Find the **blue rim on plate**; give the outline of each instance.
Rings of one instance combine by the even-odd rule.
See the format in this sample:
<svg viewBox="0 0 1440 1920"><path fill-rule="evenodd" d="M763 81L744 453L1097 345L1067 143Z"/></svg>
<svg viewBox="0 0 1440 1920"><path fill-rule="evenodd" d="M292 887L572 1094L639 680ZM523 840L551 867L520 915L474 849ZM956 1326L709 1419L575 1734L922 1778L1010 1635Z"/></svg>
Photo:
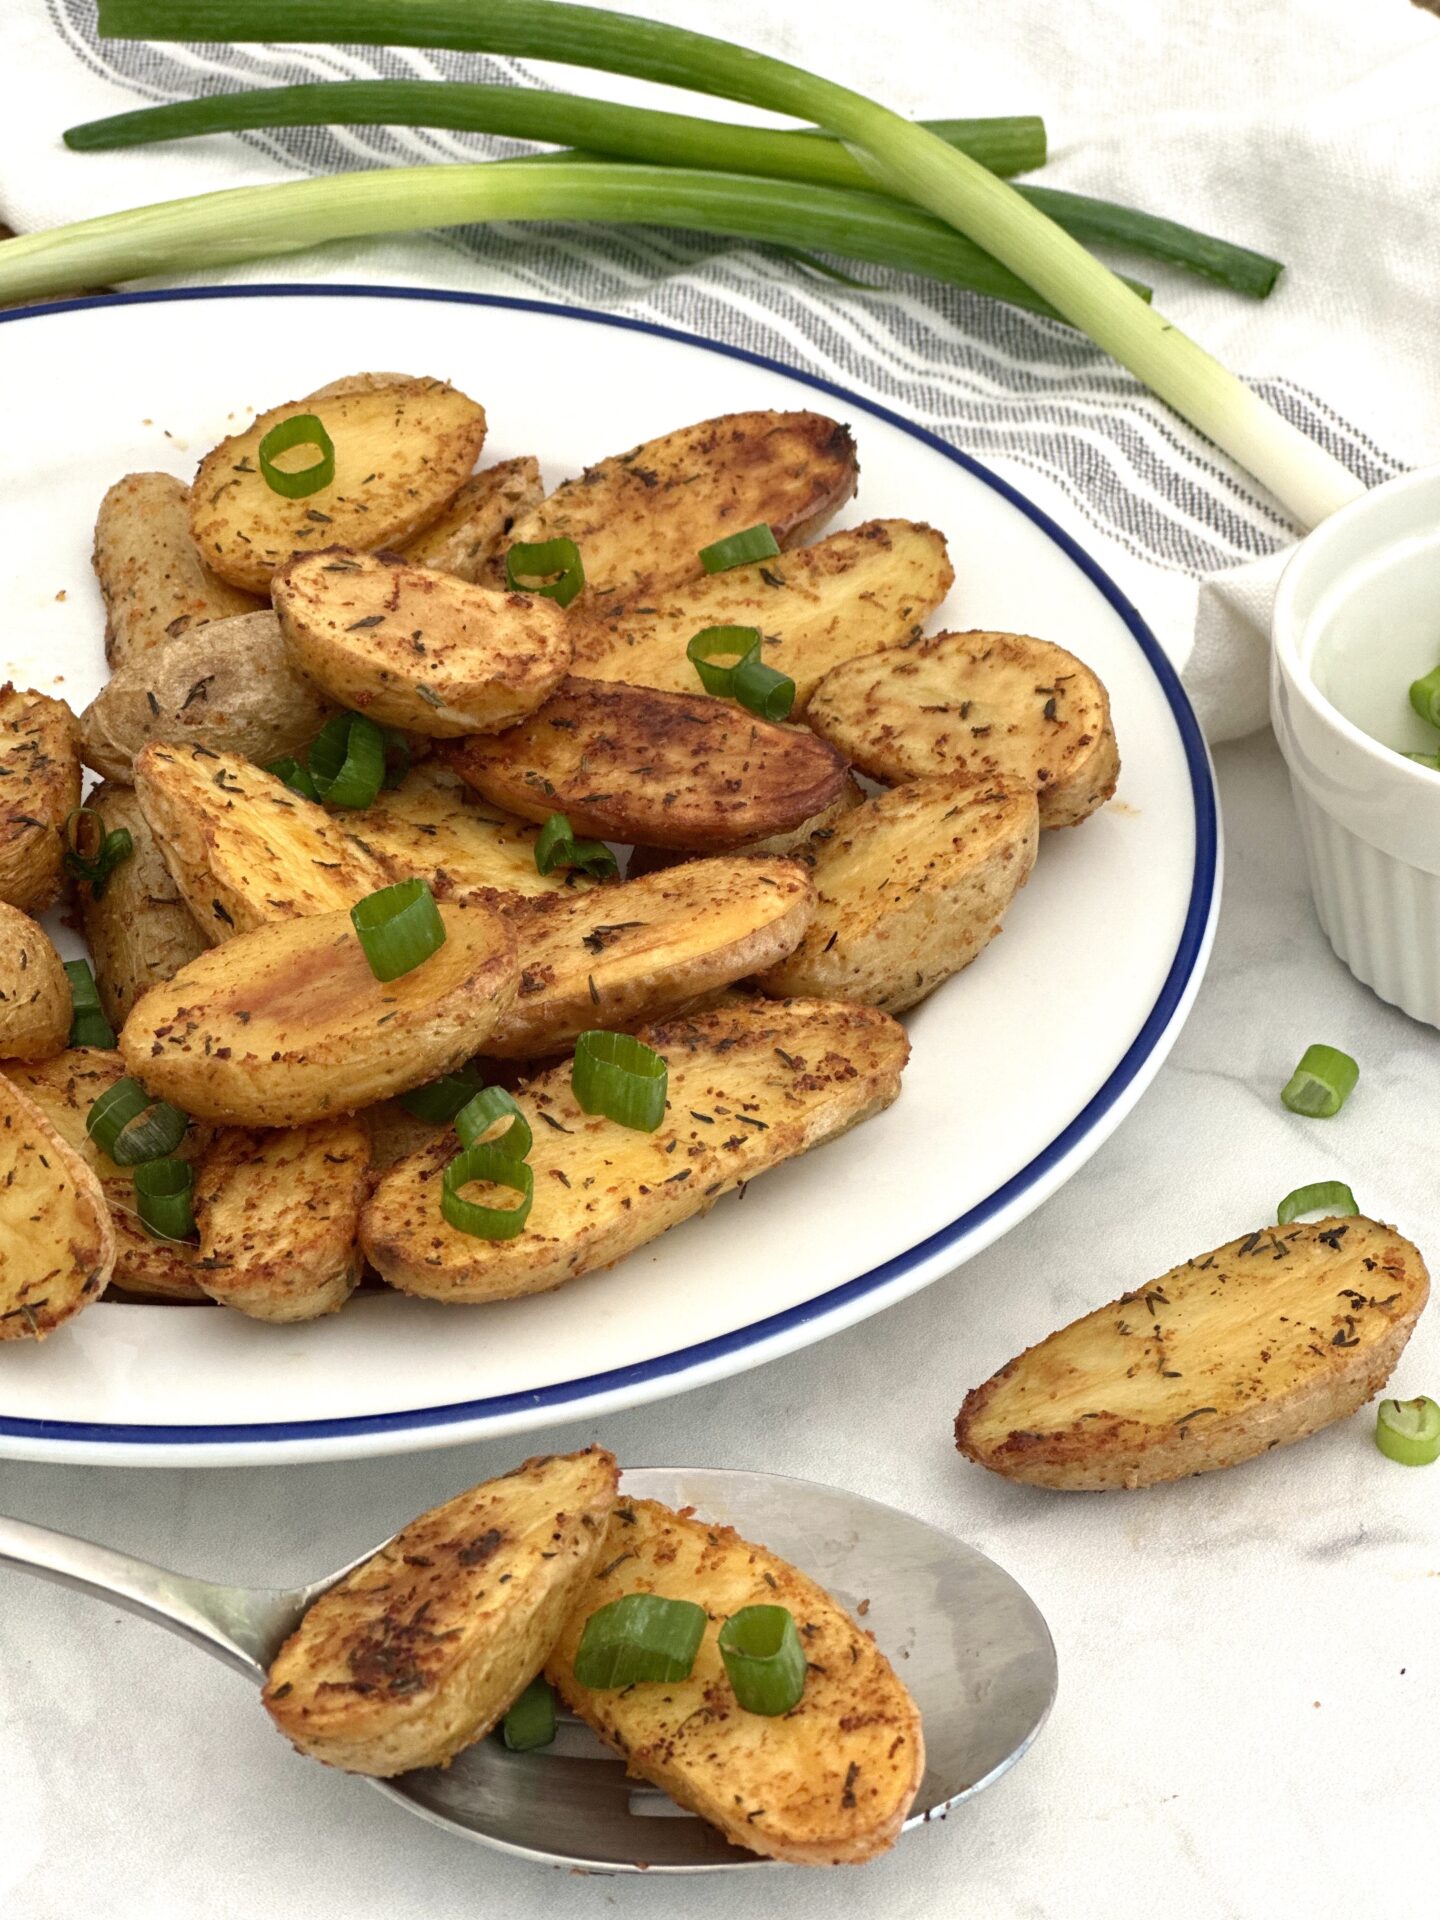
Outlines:
<svg viewBox="0 0 1440 1920"><path fill-rule="evenodd" d="M252 298L367 298L424 301L527 312L646 334L747 363L840 401L907 434L979 479L1039 528L1095 586L1127 627L1161 686L1183 746L1195 818L1195 858L1189 902L1176 953L1156 1001L1127 1051L1090 1101L1030 1162L974 1207L904 1253L800 1305L708 1340L634 1364L524 1392L382 1414L286 1422L173 1426L35 1420L0 1416L0 1435L31 1439L171 1445L304 1440L444 1427L489 1418L553 1410L637 1385L653 1384L762 1344L893 1282L973 1231L1047 1176L1125 1094L1175 1017L1203 955L1218 875L1217 802L1206 748L1194 713L1174 668L1141 616L1097 563L1050 517L982 463L890 409L826 378L793 368L771 357L648 321L550 302L447 290L327 283L261 283L88 297L0 313L0 326L92 308Z"/></svg>

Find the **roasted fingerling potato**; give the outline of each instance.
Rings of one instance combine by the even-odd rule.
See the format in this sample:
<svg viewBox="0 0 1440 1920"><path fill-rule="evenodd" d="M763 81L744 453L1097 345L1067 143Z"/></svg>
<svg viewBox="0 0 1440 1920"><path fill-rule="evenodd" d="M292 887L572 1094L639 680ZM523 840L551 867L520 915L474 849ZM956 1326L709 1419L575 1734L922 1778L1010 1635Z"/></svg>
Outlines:
<svg viewBox="0 0 1440 1920"><path fill-rule="evenodd" d="M205 625L256 611L263 601L219 578L204 564L191 533L189 490L183 482L164 472L142 472L125 476L108 490L100 505L94 533L93 564L106 609L105 652L111 667L121 667Z"/></svg>
<svg viewBox="0 0 1440 1920"><path fill-rule="evenodd" d="M849 429L816 413L759 411L720 416L664 435L588 468L516 520L506 546L568 537L580 547L585 570L587 602L611 593L639 599L675 586L701 572L700 549L763 522L783 548L799 544L819 530L855 492L859 466ZM494 576L503 579L503 555L494 563Z"/></svg>
<svg viewBox="0 0 1440 1920"><path fill-rule="evenodd" d="M512 1474L482 1484L419 1517L312 1604L271 1665L262 1699L277 1727L301 1753L347 1771L383 1778L421 1767L441 1767L495 1726L539 1669L603 1553L619 1475L613 1455L594 1447L573 1455L532 1458Z"/></svg>
<svg viewBox="0 0 1440 1920"><path fill-rule="evenodd" d="M80 802L81 778L75 718L64 701L6 683L0 686L0 901L33 915L43 912L59 898L64 880L64 822Z"/></svg>
<svg viewBox="0 0 1440 1920"><path fill-rule="evenodd" d="M551 598L484 587L399 558L331 547L297 556L279 569L272 582L274 606L295 665L339 705L365 714L377 722L438 739L503 729L528 716L556 689L569 667L571 648L566 614Z"/></svg>
<svg viewBox="0 0 1440 1920"><path fill-rule="evenodd" d="M351 815L354 833L397 872L426 878L437 898L567 895L593 888L597 883L579 870L560 867L541 875L535 861L538 827L488 803L437 758L412 767L396 787L382 790L373 804Z"/></svg>
<svg viewBox="0 0 1440 1920"><path fill-rule="evenodd" d="M60 957L43 929L21 911L0 901L0 1062L42 1060L66 1048L72 1019L71 990Z"/></svg>
<svg viewBox="0 0 1440 1920"><path fill-rule="evenodd" d="M574 1603L546 1663L547 1676L565 1703L626 1761L628 1773L652 1783L718 1828L733 1844L778 1860L814 1866L861 1863L889 1849L898 1837L924 1775L925 1749L919 1709L876 1643L822 1587L784 1560L726 1528L623 1493L611 1518L601 1565ZM702 1606L709 1619L688 1678L598 1691L580 1684L574 1668L587 1621L599 1608L630 1594L653 1594ZM797 1706L778 1716L746 1712L735 1698L717 1642L726 1619L754 1604L787 1608L801 1633L807 1662L804 1692Z"/></svg>
<svg viewBox="0 0 1440 1920"><path fill-rule="evenodd" d="M432 568L468 581L479 581L517 519L538 505L544 495L539 465L533 456L521 456L481 470L463 485L442 515L397 550L412 565Z"/></svg>
<svg viewBox="0 0 1440 1920"><path fill-rule="evenodd" d="M953 777L922 781L869 799L811 843L808 855L817 904L804 936L791 954L758 977L766 992L855 1000L903 1013L972 961L999 931L1003 915L1033 869L1037 844L1037 808L1032 790L1021 784Z"/></svg>
<svg viewBox="0 0 1440 1920"><path fill-rule="evenodd" d="M470 476L486 435L484 409L443 380L401 377L336 383L325 396L285 403L260 414L248 428L223 440L200 464L190 490L190 528L202 560L223 580L252 594L267 595L274 572L297 552L337 542L370 551L395 547L438 519ZM317 415L334 448L334 473L328 484L295 499L271 489L260 468L260 445L269 432L294 416ZM277 457L276 466L294 472L316 463L318 449L304 445Z"/></svg>
<svg viewBox="0 0 1440 1920"><path fill-rule="evenodd" d="M0 1341L42 1339L104 1292L115 1262L115 1235L99 1184L93 1172L8 1074L0 1074Z"/></svg>
<svg viewBox="0 0 1440 1920"><path fill-rule="evenodd" d="M99 888L87 881L78 881L76 890L101 1005L112 1026L119 1031L132 1005L150 986L167 979L210 944L181 895L159 849L133 788L105 783L89 794L85 805L99 814L106 833L122 829L131 835L132 853L109 871Z"/></svg>
<svg viewBox="0 0 1440 1920"><path fill-rule="evenodd" d="M1037 791L1042 828L1078 825L1113 795L1119 774L1119 755L1105 688L1095 674L1073 655L1050 642L1012 633L976 631L938 634L843 663L829 672L807 706L807 723L837 746L861 772L890 784L947 772L1025 782Z"/></svg>
<svg viewBox="0 0 1440 1920"><path fill-rule="evenodd" d="M442 1172L457 1149L452 1135L393 1167L378 1183L362 1217L362 1246L384 1280L404 1291L446 1302L486 1302L541 1292L616 1261L768 1169L836 1137L894 1101L910 1046L900 1025L876 1009L819 1001L761 1002L724 1008L642 1029L639 1037L668 1062L668 1107L659 1129L647 1134L583 1112L571 1088L571 1061L541 1074L520 1091L517 1101L532 1128L533 1206L523 1232L508 1240L484 1241L449 1226L441 1212Z"/></svg>
<svg viewBox="0 0 1440 1920"><path fill-rule="evenodd" d="M258 763L303 754L334 710L334 705L292 662L274 614L269 609L222 620L187 633L118 667L79 718L80 751L83 762L107 780L131 784L133 760L148 743L198 747Z"/></svg>
<svg viewBox="0 0 1440 1920"><path fill-rule="evenodd" d="M968 1394L955 1423L956 1445L970 1460L1008 1478L1061 1490L1136 1488L1233 1465L1305 1437L1357 1410L1385 1384L1429 1296L1428 1272L1418 1249L1394 1229L1360 1215L1265 1227L1188 1261L1048 1336Z"/></svg>

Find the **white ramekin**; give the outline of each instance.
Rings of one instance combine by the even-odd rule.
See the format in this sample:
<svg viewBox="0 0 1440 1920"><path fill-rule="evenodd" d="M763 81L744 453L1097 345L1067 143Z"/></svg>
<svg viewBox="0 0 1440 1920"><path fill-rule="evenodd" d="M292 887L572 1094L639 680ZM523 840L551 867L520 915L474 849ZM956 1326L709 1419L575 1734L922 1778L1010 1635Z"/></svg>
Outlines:
<svg viewBox="0 0 1440 1920"><path fill-rule="evenodd" d="M1335 951L1358 979L1417 1019L1440 1027L1440 773L1410 762L1394 748L1425 745L1424 725L1404 712L1408 682L1440 664L1440 467L1403 475L1344 507L1303 541L1282 576L1274 607L1271 688L1272 723L1290 774L1317 915ZM1351 661L1372 662L1377 685L1342 703L1354 709L1388 700L1396 711L1390 745L1382 745L1346 715L1316 683L1317 657L1325 679L1331 648L1348 640Z"/></svg>

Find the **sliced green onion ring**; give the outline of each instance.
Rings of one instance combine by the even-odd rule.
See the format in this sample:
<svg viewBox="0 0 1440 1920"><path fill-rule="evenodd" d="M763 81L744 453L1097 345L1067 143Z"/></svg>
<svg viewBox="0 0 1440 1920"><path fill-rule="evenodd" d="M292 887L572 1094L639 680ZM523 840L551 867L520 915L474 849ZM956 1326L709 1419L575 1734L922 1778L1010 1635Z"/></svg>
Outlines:
<svg viewBox="0 0 1440 1920"><path fill-rule="evenodd" d="M533 1204L533 1173L527 1162L510 1156L493 1143L467 1147L445 1166L442 1184L442 1214L450 1226L473 1237L494 1241L517 1237L523 1229ZM473 1182L484 1182L511 1190L521 1196L519 1204L509 1208L495 1207L465 1199L460 1189Z"/></svg>
<svg viewBox="0 0 1440 1920"><path fill-rule="evenodd" d="M379 794L385 775L385 736L380 727L363 715L345 712L333 715L312 743L308 757L308 770L319 800L332 807L358 809L370 805Z"/></svg>
<svg viewBox="0 0 1440 1920"><path fill-rule="evenodd" d="M1440 665L1428 674L1414 681L1409 688L1409 700L1414 711L1431 726L1440 728Z"/></svg>
<svg viewBox="0 0 1440 1920"><path fill-rule="evenodd" d="M712 695L723 698L731 697L733 678L741 668L760 657L762 634L758 628L736 625L720 625L699 630L686 645L686 656L695 667L704 689ZM717 660L727 657L726 664L716 664Z"/></svg>
<svg viewBox="0 0 1440 1920"><path fill-rule="evenodd" d="M168 1157L182 1141L189 1124L188 1115L166 1100L153 1100L138 1080L127 1076L118 1080L95 1100L88 1112L86 1122L87 1135L118 1165L134 1165Z"/></svg>
<svg viewBox="0 0 1440 1920"><path fill-rule="evenodd" d="M73 1047L90 1047L113 1049L116 1044L116 1036L102 1010L95 981L88 961L78 960L64 963L64 970L70 985L72 1004L72 1025L68 1044Z"/></svg>
<svg viewBox="0 0 1440 1920"><path fill-rule="evenodd" d="M319 802L320 795L309 769L293 756L287 756L264 764L263 769L299 796L313 802Z"/></svg>
<svg viewBox="0 0 1440 1920"><path fill-rule="evenodd" d="M793 1710L803 1695L806 1676L806 1657L796 1624L789 1610L777 1605L759 1604L745 1607L727 1620L718 1637L718 1646L736 1699L745 1711L775 1717Z"/></svg>
<svg viewBox="0 0 1440 1920"><path fill-rule="evenodd" d="M731 696L748 710L769 721L782 721L788 718L794 703L796 688L793 680L756 658L743 661L734 671L731 684Z"/></svg>
<svg viewBox="0 0 1440 1920"><path fill-rule="evenodd" d="M624 1127L652 1133L663 1123L668 1086L668 1065L661 1055L630 1035L603 1030L583 1032L576 1041L571 1077L572 1090L584 1113L601 1114Z"/></svg>
<svg viewBox="0 0 1440 1920"><path fill-rule="evenodd" d="M278 423L266 433L259 443L258 464L262 476L272 492L291 499L307 497L331 485L335 477L335 448L321 420L313 414L298 414ZM274 464L277 456L303 446L315 447L319 457L312 463L301 468L281 469Z"/></svg>
<svg viewBox="0 0 1440 1920"><path fill-rule="evenodd" d="M115 867L133 855L133 839L128 829L119 828L106 832L102 815L91 807L78 807L67 816L62 830L65 846L64 865L69 872L90 885L93 899L101 899L109 876ZM89 852L80 842L87 832L91 835Z"/></svg>
<svg viewBox="0 0 1440 1920"><path fill-rule="evenodd" d="M405 1111L418 1119L444 1125L449 1124L474 1096L482 1090L484 1083L477 1069L467 1066L425 1085L413 1089L399 1097L399 1103Z"/></svg>
<svg viewBox="0 0 1440 1920"><path fill-rule="evenodd" d="M133 1178L139 1217L144 1228L154 1238L177 1242L188 1240L195 1230L192 1196L195 1172L188 1162L171 1157L149 1161L136 1167Z"/></svg>
<svg viewBox="0 0 1440 1920"><path fill-rule="evenodd" d="M1376 1443L1380 1451L1392 1461L1409 1466L1422 1466L1434 1463L1440 1456L1440 1407L1433 1398L1422 1396L1407 1400L1382 1399L1377 1410Z"/></svg>
<svg viewBox="0 0 1440 1920"><path fill-rule="evenodd" d="M573 1664L578 1684L591 1689L615 1689L642 1682L677 1682L689 1676L708 1621L704 1608L694 1602L632 1592L602 1606L587 1619Z"/></svg>
<svg viewBox="0 0 1440 1920"><path fill-rule="evenodd" d="M1352 1057L1338 1049L1319 1043L1308 1047L1281 1094L1282 1103L1291 1111L1307 1117L1332 1117L1338 1113L1358 1081L1359 1065Z"/></svg>
<svg viewBox="0 0 1440 1920"><path fill-rule="evenodd" d="M1358 1215L1360 1211L1349 1186L1337 1180L1326 1180L1299 1187L1285 1196L1277 1207L1277 1225L1287 1225L1306 1213L1319 1212L1328 1215Z"/></svg>
<svg viewBox="0 0 1440 1920"><path fill-rule="evenodd" d="M568 817L562 813L554 813L547 818L535 842L534 857L537 870L541 875L548 875L557 867L578 869L599 880L614 878L618 873L618 862L609 847L602 841L576 838Z"/></svg>
<svg viewBox="0 0 1440 1920"><path fill-rule="evenodd" d="M562 536L542 542L516 542L505 553L505 580L511 590L550 598L563 608L568 607L585 587L585 575L580 551L574 541Z"/></svg>
<svg viewBox="0 0 1440 1920"><path fill-rule="evenodd" d="M477 1093L455 1116L455 1128L465 1148L481 1144L494 1147L511 1159L524 1160L529 1154L533 1141L532 1129L511 1094L502 1087L488 1087ZM502 1119L509 1123L501 1133L490 1139L485 1138L489 1129Z"/></svg>
<svg viewBox="0 0 1440 1920"><path fill-rule="evenodd" d="M761 523L702 547L698 557L706 574L718 573L743 565L778 556L781 550L769 524Z"/></svg>
<svg viewBox="0 0 1440 1920"><path fill-rule="evenodd" d="M506 1749L519 1752L536 1750L550 1745L556 1737L557 1717L554 1693L543 1675L537 1675L513 1703L505 1715L502 1727L502 1735Z"/></svg>
<svg viewBox="0 0 1440 1920"><path fill-rule="evenodd" d="M350 909L350 915L374 977L386 983L412 971L432 956L446 941L446 928L427 882L417 876L369 894Z"/></svg>

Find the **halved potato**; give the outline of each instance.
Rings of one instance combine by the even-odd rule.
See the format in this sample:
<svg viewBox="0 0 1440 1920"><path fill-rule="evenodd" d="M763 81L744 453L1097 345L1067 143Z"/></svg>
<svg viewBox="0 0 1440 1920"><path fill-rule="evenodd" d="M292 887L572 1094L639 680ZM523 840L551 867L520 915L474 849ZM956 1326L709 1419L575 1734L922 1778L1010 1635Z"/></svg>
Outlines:
<svg viewBox="0 0 1440 1920"><path fill-rule="evenodd" d="M370 1136L370 1185L374 1185L380 1176L398 1161L452 1133L449 1125L423 1120L409 1113L399 1099L391 1099L365 1109L362 1117Z"/></svg>
<svg viewBox="0 0 1440 1920"><path fill-rule="evenodd" d="M443 514L398 549L411 565L429 567L471 582L480 579L487 563L501 546L517 518L537 506L545 494L538 461L532 456L520 456L481 470L463 485Z"/></svg>
<svg viewBox="0 0 1440 1920"><path fill-rule="evenodd" d="M48 1122L98 1179L114 1228L116 1248L112 1287L147 1299L201 1302L207 1298L192 1276L195 1245L156 1240L140 1224L131 1168L118 1166L88 1137L85 1121L94 1102L128 1071L117 1051L94 1048L71 1048L39 1063L6 1065L5 1071L44 1114ZM173 1156L197 1165L215 1138L212 1127L193 1122Z"/></svg>
<svg viewBox="0 0 1440 1920"><path fill-rule="evenodd" d="M202 954L140 1000L125 1023L119 1044L129 1070L151 1090L193 1114L242 1126L283 1127L344 1115L444 1074L473 1056L514 997L518 974L514 933L500 916L482 905L441 906L446 940L427 960L398 978L384 983L373 975L348 911L320 913L265 926Z"/></svg>
<svg viewBox="0 0 1440 1920"><path fill-rule="evenodd" d="M848 777L844 759L807 730L763 721L735 704L700 693L684 695L613 683L570 678L530 720L497 736L473 737L444 749L448 762L468 784L502 807L537 822L564 811L578 835L699 852L720 851L795 827L839 798Z"/></svg>
<svg viewBox="0 0 1440 1920"><path fill-rule="evenodd" d="M190 491L190 527L201 557L224 581L253 593L267 594L273 572L296 551L336 541L370 550L396 546L440 516L471 473L485 436L485 410L444 381L399 376L366 384L336 383L325 398L290 402L264 412L243 432L227 437L201 461ZM258 448L269 431L295 415L316 412L334 445L334 477L329 485L294 500L272 490L259 469ZM277 458L277 466L294 471L315 463L315 449L303 447Z"/></svg>
<svg viewBox="0 0 1440 1920"><path fill-rule="evenodd" d="M63 823L80 801L81 780L74 715L64 701L6 683L0 686L0 900L33 915L51 907L63 888Z"/></svg>
<svg viewBox="0 0 1440 1920"><path fill-rule="evenodd" d="M49 1057L65 1048L72 1020L71 992L61 959L42 928L20 911L0 901L0 1060L34 1060Z"/></svg>
<svg viewBox="0 0 1440 1920"><path fill-rule="evenodd" d="M955 1423L956 1445L968 1458L1008 1478L1063 1490L1139 1487L1236 1464L1302 1438L1354 1412L1386 1382L1428 1297L1427 1266L1416 1247L1387 1225L1353 1216L1258 1230L1185 1263L1047 1337L968 1394Z"/></svg>
<svg viewBox="0 0 1440 1920"><path fill-rule="evenodd" d="M105 652L111 666L120 666L206 624L254 611L262 602L219 578L204 564L190 531L189 488L168 473L147 472L127 475L110 488L102 500L95 526L93 563L106 608Z"/></svg>
<svg viewBox="0 0 1440 1920"><path fill-rule="evenodd" d="M256 928L349 905L402 877L349 826L351 815L328 811L290 790L274 776L232 754L219 754L208 749L149 745L133 763L137 799L181 895L202 933L217 944Z"/></svg>
<svg viewBox="0 0 1440 1920"><path fill-rule="evenodd" d="M1037 809L1033 792L1021 783L977 783L955 776L915 783L866 801L811 850L816 906L803 939L792 953L759 978L768 993L854 999L899 1013L915 1005L946 979L970 963L1000 930L1001 917L1033 868L1037 844Z"/></svg>
<svg viewBox="0 0 1440 1920"><path fill-rule="evenodd" d="M848 775L839 797L797 826L732 849L733 853L807 857L811 850L810 843L830 838L839 822L863 802L865 795L855 780ZM672 868L694 857L676 850L638 846L632 848L626 868L627 880Z"/></svg>
<svg viewBox="0 0 1440 1920"><path fill-rule="evenodd" d="M519 944L522 969L516 1001L485 1041L489 1057L535 1058L567 1050L581 1032L598 1026L619 1030L686 1008L721 987L764 968L798 944L814 906L808 875L794 860L761 856L729 856L699 860L585 895L530 901L509 911Z"/></svg>
<svg viewBox="0 0 1440 1920"><path fill-rule="evenodd" d="M41 1339L102 1293L114 1267L115 1238L100 1186L93 1173L10 1076L0 1074L0 1340Z"/></svg>
<svg viewBox="0 0 1440 1920"><path fill-rule="evenodd" d="M272 583L275 608L287 646L299 668L341 705L364 713L378 722L439 739L508 727L535 710L560 683L572 653L565 612L548 597L489 589L399 558L331 547L297 556L278 571Z"/></svg>
<svg viewBox="0 0 1440 1920"><path fill-rule="evenodd" d="M131 1006L148 987L166 979L210 944L179 892L133 788L106 783L88 795L86 805L100 814L107 832L123 829L131 833L132 854L109 872L98 900L89 884L79 883L77 893L101 1003L109 1022L119 1031Z"/></svg>
<svg viewBox="0 0 1440 1920"><path fill-rule="evenodd" d="M575 1599L600 1561L619 1476L613 1455L594 1447L573 1455L533 1458L507 1476L485 1483L422 1515L312 1604L272 1662L263 1698L275 1724L300 1752L347 1771L385 1778L417 1767L442 1766L494 1727L539 1669Z"/></svg>
<svg viewBox="0 0 1440 1920"><path fill-rule="evenodd" d="M438 898L465 898L468 894L531 896L574 893L597 884L577 870L557 869L544 876L537 870L534 853L539 828L484 802L458 775L434 759L413 767L396 788L383 790L373 805L353 814L354 831L397 872L426 878Z"/></svg>
<svg viewBox="0 0 1440 1920"><path fill-rule="evenodd" d="M890 784L950 772L1024 782L1037 790L1042 828L1076 825L1112 796L1120 763L1105 688L1095 674L1073 655L1045 640L1002 632L942 633L845 662L829 672L807 707L807 722L866 774Z"/></svg>
<svg viewBox="0 0 1440 1920"><path fill-rule="evenodd" d="M335 708L292 663L273 612L266 610L208 623L120 666L79 718L80 752L84 763L109 780L131 784L133 759L150 742L201 747L261 764L290 755L302 755Z"/></svg>
<svg viewBox="0 0 1440 1920"><path fill-rule="evenodd" d="M685 655L688 641L702 628L731 624L758 628L764 636L763 659L796 682L796 713L803 709L821 678L840 662L916 636L954 580L943 535L925 525L902 520L875 520L769 561L691 580L672 588L578 601L573 611L574 672L596 680L617 680L690 694L698 686L695 668Z"/></svg>
<svg viewBox="0 0 1440 1920"><path fill-rule="evenodd" d="M193 1196L200 1250L194 1274L210 1298L262 1321L287 1322L312 1319L339 1309L358 1283L362 1265L357 1238L359 1214L368 1186L371 1134L359 1118L260 1133L237 1129L222 1134L200 1162Z"/></svg>
<svg viewBox="0 0 1440 1920"><path fill-rule="evenodd" d="M816 413L759 411L721 416L672 432L601 462L564 484L512 526L510 544L570 537L582 550L588 600L612 592L631 598L670 588L700 573L699 550L728 535L766 522L782 547L798 544L824 525L855 492L859 467L849 429Z"/></svg>
<svg viewBox="0 0 1440 1920"><path fill-rule="evenodd" d="M582 1111L572 1091L570 1060L543 1074L519 1092L518 1103L533 1128L534 1204L523 1232L507 1241L483 1241L450 1227L441 1213L442 1170L457 1148L449 1137L401 1162L379 1180L362 1220L362 1246L383 1279L404 1291L447 1302L485 1302L545 1291L615 1261L680 1222L707 1210L720 1195L868 1118L895 1100L909 1047L902 1027L875 1009L830 1002L797 1001L733 1006L643 1029L639 1037L667 1058L668 1110L658 1130L645 1134Z"/></svg>
<svg viewBox="0 0 1440 1920"><path fill-rule="evenodd" d="M571 1609L545 1670L564 1702L622 1756L631 1775L650 1781L715 1826L735 1845L780 1860L812 1865L855 1863L873 1858L895 1843L924 1775L925 1753L919 1709L874 1640L823 1588L787 1562L725 1528L648 1501L621 1498L611 1517L602 1564ZM709 1618L687 1679L602 1690L587 1688L575 1677L575 1662L588 1618L601 1607L636 1592L695 1603ZM727 1618L752 1605L786 1607L801 1630L808 1665L800 1704L781 1716L746 1712L735 1698L717 1642Z"/></svg>

